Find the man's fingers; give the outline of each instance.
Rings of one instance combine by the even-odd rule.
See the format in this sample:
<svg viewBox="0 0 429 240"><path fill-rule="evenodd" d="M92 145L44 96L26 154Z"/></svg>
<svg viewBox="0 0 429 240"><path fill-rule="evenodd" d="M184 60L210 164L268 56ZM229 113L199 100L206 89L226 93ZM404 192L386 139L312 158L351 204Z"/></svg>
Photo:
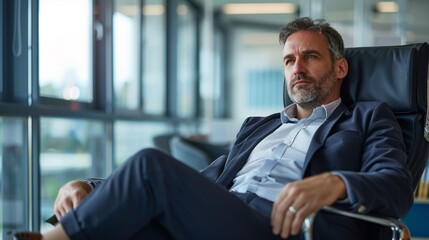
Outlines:
<svg viewBox="0 0 429 240"><path fill-rule="evenodd" d="M286 196L281 199L280 198L274 203L272 213L271 222L273 229L273 233L276 235L280 234L282 230L288 209L292 203L293 198Z"/></svg>
<svg viewBox="0 0 429 240"><path fill-rule="evenodd" d="M288 209L285 213L285 218L283 224L282 223L281 236L283 238L288 238L291 232L291 227L294 220L296 216L297 212L295 211L294 210L293 206L290 210Z"/></svg>
<svg viewBox="0 0 429 240"><path fill-rule="evenodd" d="M67 213L67 210L64 208L60 208L56 210L55 213L56 216L59 221L62 217L63 216Z"/></svg>
<svg viewBox="0 0 429 240"><path fill-rule="evenodd" d="M86 198L89 193L89 192L85 187L82 182L78 181L74 181L65 185L60 189L54 205L54 210L57 216L62 216L70 210L75 209L80 203L84 198Z"/></svg>
<svg viewBox="0 0 429 240"><path fill-rule="evenodd" d="M301 230L304 219L307 217L308 213L306 206L300 206L300 208L296 213L294 217L293 221L291 225L290 233L293 235L298 235Z"/></svg>
<svg viewBox="0 0 429 240"><path fill-rule="evenodd" d="M65 215L69 210L73 209L77 206L76 201L72 199L73 198L67 196L67 197L60 198L55 204L54 211L58 219Z"/></svg>
<svg viewBox="0 0 429 240"><path fill-rule="evenodd" d="M282 197L277 200L273 207L272 219L273 233L276 234L280 234L282 238L286 238L291 235L295 235L299 234L303 222L305 218L312 210L310 205L308 205L308 195L302 192L302 190L292 183L289 187L288 185L285 190L286 194L283 194Z"/></svg>

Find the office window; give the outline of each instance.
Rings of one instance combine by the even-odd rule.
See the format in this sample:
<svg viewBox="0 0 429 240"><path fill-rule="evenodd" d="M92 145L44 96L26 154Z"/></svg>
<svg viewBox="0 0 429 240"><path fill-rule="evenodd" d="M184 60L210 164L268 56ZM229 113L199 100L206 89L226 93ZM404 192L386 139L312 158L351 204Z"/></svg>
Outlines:
<svg viewBox="0 0 429 240"><path fill-rule="evenodd" d="M2 96L3 92L3 18L4 17L0 16L0 97ZM3 1L0 1L0 9L3 9Z"/></svg>
<svg viewBox="0 0 429 240"><path fill-rule="evenodd" d="M166 15L165 0L149 0L144 1L143 12L142 39L142 55L143 60L142 64L143 78L142 90L143 94L143 110L145 113L152 114L161 115L166 112L166 35Z"/></svg>
<svg viewBox="0 0 429 240"><path fill-rule="evenodd" d="M179 4L177 8L178 23L177 50L177 82L178 80L177 88L177 111L179 117L191 117L195 116L196 110L196 100L197 74L196 70L197 58L197 34L196 30L197 26L195 12L185 1L179 1Z"/></svg>
<svg viewBox="0 0 429 240"><path fill-rule="evenodd" d="M225 105L228 94L228 84L225 77L226 73L225 72L227 68L224 66L227 64L225 54L224 54L226 46L224 33L220 29L214 28L213 45L213 50L214 48L213 57L214 62L213 73L213 77L214 85L211 89L209 84L203 88L200 84L200 97L209 103L212 98L213 104L213 117L220 118L228 116L229 108ZM205 88L205 91L201 90ZM204 81L200 81L201 83Z"/></svg>
<svg viewBox="0 0 429 240"><path fill-rule="evenodd" d="M26 229L28 226L29 213L28 204L28 169L27 158L28 154L26 140L26 122L24 118L0 117L0 203L1 207L0 222L0 238L5 240L8 232L20 229Z"/></svg>
<svg viewBox="0 0 429 240"><path fill-rule="evenodd" d="M114 126L115 160L116 166L119 166L135 153L144 148L155 147L154 143L153 138L157 136L162 135L173 132L171 125L165 123L157 122L145 122L117 121Z"/></svg>
<svg viewBox="0 0 429 240"><path fill-rule="evenodd" d="M265 69L252 69L247 72L246 77L245 89L246 93L246 106L253 108L273 108L280 107L283 103L283 88L284 84L283 77L283 73L282 69L271 69L267 68Z"/></svg>
<svg viewBox="0 0 429 240"><path fill-rule="evenodd" d="M327 19L333 27L339 31L343 38L344 42L346 46L353 46L354 27L354 21L356 12L354 10L354 5L355 7L354 1L348 0L339 2L334 0L325 0L323 9L324 9L323 17Z"/></svg>
<svg viewBox="0 0 429 240"><path fill-rule="evenodd" d="M140 36L139 38L140 18L141 14L139 10L139 1L115 0L115 11L113 17L113 65L115 101L116 107L136 110L139 106L140 97L139 84L140 59L139 48Z"/></svg>
<svg viewBox="0 0 429 240"><path fill-rule="evenodd" d="M429 9L429 1L421 0L416 0L414 1L405 1L406 13L407 18L406 19L406 24L401 26L405 27L406 33L407 43L414 43L429 42L429 27L427 21L424 21L421 19L427 16L427 9ZM399 24L405 24L400 19ZM404 3L404 0L401 0L400 3Z"/></svg>
<svg viewBox="0 0 429 240"><path fill-rule="evenodd" d="M106 139L103 123L95 121L71 119L51 118L42 118L40 124L40 161L41 183L40 189L41 193L41 219L47 219L53 212L53 207L56 196L60 187L69 181L77 179L83 179L89 177L104 177L107 175L106 170L106 158L105 153ZM42 228L50 227L45 224Z"/></svg>
<svg viewBox="0 0 429 240"><path fill-rule="evenodd" d="M344 1L326 0L323 3L320 14L325 18L339 31L343 38L346 47L372 46L383 45L395 45L406 44L405 40L407 36L405 27L406 25L405 9L408 3L415 2L419 5L418 1L392 1L388 2L368 1L358 1L348 0Z"/></svg>
<svg viewBox="0 0 429 240"><path fill-rule="evenodd" d="M278 29L272 28L256 29L258 28L243 28L234 30L233 40L232 44L234 47L234 57L231 62L233 68L231 68L233 79L230 88L235 89L240 89L239 91L235 91L231 100L232 117L239 122L249 115L267 115L273 112L279 111L283 108L282 97L283 82L282 51L282 47L278 42Z"/></svg>
<svg viewBox="0 0 429 240"><path fill-rule="evenodd" d="M56 98L68 100L76 100L84 102L91 102L93 99L93 83L92 79L93 71L92 54L93 50L92 43L93 29L92 19L93 15L92 0L39 0L39 7L39 83L40 96Z"/></svg>

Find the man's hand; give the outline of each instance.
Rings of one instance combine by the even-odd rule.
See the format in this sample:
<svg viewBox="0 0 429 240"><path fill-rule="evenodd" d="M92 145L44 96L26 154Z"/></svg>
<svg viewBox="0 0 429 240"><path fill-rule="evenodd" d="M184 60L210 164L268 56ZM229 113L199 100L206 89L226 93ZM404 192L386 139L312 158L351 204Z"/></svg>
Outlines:
<svg viewBox="0 0 429 240"><path fill-rule="evenodd" d="M346 190L345 185L341 178L335 175L328 173L321 174L306 178L300 181L287 184L280 194L273 206L271 218L271 222L273 229L273 233L277 235L280 234L282 238L287 238L290 234L295 235L299 233L304 219L310 214L316 212L325 206L333 204L337 200L346 198Z"/></svg>
<svg viewBox="0 0 429 240"><path fill-rule="evenodd" d="M75 209L79 204L91 191L91 187L87 184L78 180L69 182L60 188L59 192L55 201L54 207L54 211L56 216L58 220L71 209Z"/></svg>

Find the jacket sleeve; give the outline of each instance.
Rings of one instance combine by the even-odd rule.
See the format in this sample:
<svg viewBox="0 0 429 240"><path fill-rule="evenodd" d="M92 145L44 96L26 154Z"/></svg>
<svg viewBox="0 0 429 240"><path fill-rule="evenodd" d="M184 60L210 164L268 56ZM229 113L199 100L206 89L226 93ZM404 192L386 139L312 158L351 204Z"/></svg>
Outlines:
<svg viewBox="0 0 429 240"><path fill-rule="evenodd" d="M365 122L364 126L365 138L362 150L362 163L360 172L344 171L336 171L346 184L349 201L353 210L362 213L366 213L370 212L387 216L399 218L404 216L410 208L413 202L413 194L411 174L407 166L407 157L401 129L394 116L386 104L376 104L371 114L364 118Z"/></svg>
<svg viewBox="0 0 429 240"><path fill-rule="evenodd" d="M83 180L82 181L82 182L87 183L91 188L91 190L93 190L103 183L106 180L102 178L88 178Z"/></svg>
<svg viewBox="0 0 429 240"><path fill-rule="evenodd" d="M224 155L216 159L206 168L201 171L201 173L212 181L215 182L222 172L224 168L227 157Z"/></svg>

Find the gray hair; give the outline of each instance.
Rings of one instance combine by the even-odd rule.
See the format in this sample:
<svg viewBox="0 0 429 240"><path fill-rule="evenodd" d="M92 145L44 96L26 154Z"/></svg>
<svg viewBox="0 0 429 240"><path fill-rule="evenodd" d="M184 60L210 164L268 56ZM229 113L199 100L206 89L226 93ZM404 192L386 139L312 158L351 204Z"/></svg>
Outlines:
<svg viewBox="0 0 429 240"><path fill-rule="evenodd" d="M284 26L280 30L279 39L280 43L284 45L289 36L296 32L304 30L312 31L322 33L326 39L328 43L328 47L331 54L332 60L343 58L345 57L344 45L343 40L340 34L333 28L323 19L314 20L309 17L304 17L302 18L298 18L290 22Z"/></svg>

